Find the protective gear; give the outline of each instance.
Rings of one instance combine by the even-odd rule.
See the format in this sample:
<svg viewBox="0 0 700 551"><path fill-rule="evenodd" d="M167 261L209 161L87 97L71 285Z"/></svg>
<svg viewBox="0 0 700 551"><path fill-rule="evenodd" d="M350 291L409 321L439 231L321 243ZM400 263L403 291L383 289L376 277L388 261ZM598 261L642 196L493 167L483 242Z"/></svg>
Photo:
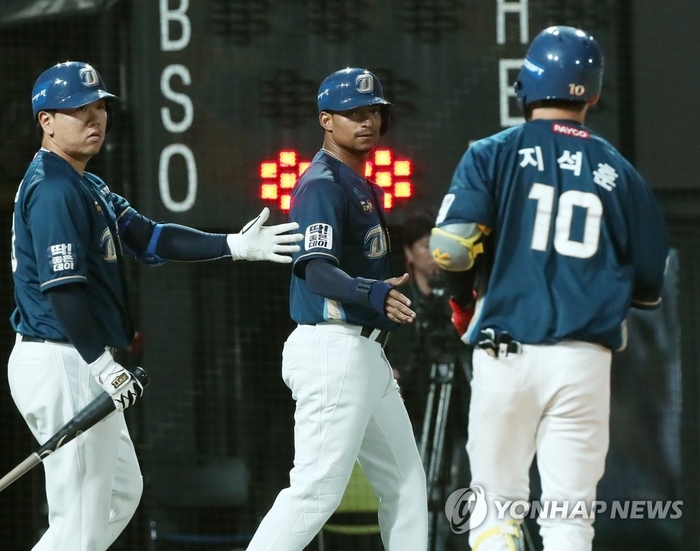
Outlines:
<svg viewBox="0 0 700 551"><path fill-rule="evenodd" d="M477 256L483 252L483 236L489 234L490 230L484 226L473 223L462 223L458 224L451 224L438 228L432 228L430 242L430 248L434 259L441 268L447 271L465 271L471 269Z"/></svg>
<svg viewBox="0 0 700 551"><path fill-rule="evenodd" d="M285 234L285 232L299 229L298 223L294 222L267 227L262 225L268 218L270 213L269 208L265 207L259 216L247 223L243 228L240 233L227 235L227 241L233 260L244 259L250 261L268 260L280 263L290 263L293 258L276 253L293 253L299 251L301 247L291 244L298 242L303 238L303 234Z"/></svg>
<svg viewBox="0 0 700 551"><path fill-rule="evenodd" d="M579 29L566 26L552 26L539 33L533 40L529 48L517 81L514 86L519 105L522 111L530 104L537 101L548 100L587 101L600 94L604 69L604 56L598 43L591 35Z"/></svg>
<svg viewBox="0 0 700 551"><path fill-rule="evenodd" d="M93 376L101 387L111 396L115 404L117 411L123 411L134 403L143 394L143 387L139 381L128 371L125 368L115 361L110 351L106 351L96 360L88 365Z"/></svg>
<svg viewBox="0 0 700 551"><path fill-rule="evenodd" d="M32 108L35 121L39 112L45 110L78 108L100 99L111 100L119 100L117 96L107 92L106 85L99 73L91 65L81 62L69 61L57 64L43 72L35 82L32 92ZM111 117L108 117L107 129L109 129Z"/></svg>
<svg viewBox="0 0 700 551"><path fill-rule="evenodd" d="M485 540L495 537L502 536L505 541L507 551L525 551L523 531L519 523L514 520L508 520L505 524L494 527L481 533L472 547L472 551L478 551L479 547L483 544Z"/></svg>
<svg viewBox="0 0 700 551"><path fill-rule="evenodd" d="M326 111L331 112L341 112L365 106L380 105L382 121L379 134L384 135L388 129L390 118L389 108L392 104L384 99L381 83L373 73L365 69L357 68L347 68L335 72L326 78L319 87L318 96L318 112Z"/></svg>

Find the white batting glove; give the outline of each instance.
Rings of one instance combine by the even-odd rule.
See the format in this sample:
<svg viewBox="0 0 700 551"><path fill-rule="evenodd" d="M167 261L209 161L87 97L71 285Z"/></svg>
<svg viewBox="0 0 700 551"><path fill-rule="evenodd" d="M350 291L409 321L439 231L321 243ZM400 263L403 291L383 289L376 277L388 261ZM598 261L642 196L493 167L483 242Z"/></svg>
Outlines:
<svg viewBox="0 0 700 551"><path fill-rule="evenodd" d="M97 360L88 364L92 374L100 385L112 398L115 404L117 411L123 411L134 403L143 394L143 388L140 382L128 371L114 360L110 352L106 350Z"/></svg>
<svg viewBox="0 0 700 551"><path fill-rule="evenodd" d="M298 229L299 225L295 222L286 223L272 226L265 226L261 225L268 219L270 212L266 206L259 216L247 223L243 228L240 233L227 235L227 241L233 260L243 259L250 261L267 260L280 263L290 263L293 259L286 255L300 250L300 246L295 244L303 238L303 234L285 234L286 232Z"/></svg>

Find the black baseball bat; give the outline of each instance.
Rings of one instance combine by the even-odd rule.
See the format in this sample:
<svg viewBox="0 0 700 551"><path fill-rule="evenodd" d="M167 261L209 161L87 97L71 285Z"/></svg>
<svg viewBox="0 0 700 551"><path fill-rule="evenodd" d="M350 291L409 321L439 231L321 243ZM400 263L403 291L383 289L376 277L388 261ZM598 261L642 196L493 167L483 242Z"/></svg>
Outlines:
<svg viewBox="0 0 700 551"><path fill-rule="evenodd" d="M110 395L105 392L96 398L81 410L45 443L9 472L0 480L0 492L40 463L48 456L93 426L115 410L116 406ZM132 372L144 388L149 384L149 378L145 371L140 367L136 367Z"/></svg>

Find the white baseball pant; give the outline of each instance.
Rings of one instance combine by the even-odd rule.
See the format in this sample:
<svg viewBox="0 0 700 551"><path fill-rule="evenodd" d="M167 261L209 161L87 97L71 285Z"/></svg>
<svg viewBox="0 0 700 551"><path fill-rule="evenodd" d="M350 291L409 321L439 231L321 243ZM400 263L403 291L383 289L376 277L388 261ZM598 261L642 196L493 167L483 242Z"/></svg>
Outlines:
<svg viewBox="0 0 700 551"><path fill-rule="evenodd" d="M282 373L296 403L294 434L295 444L294 466L290 473L290 486L281 492L258 528L247 551L302 551L320 530L339 504L357 458L380 500L378 519L383 543L387 551L425 551L427 547L428 517L425 475L411 425L390 365L378 342L360 336L360 327L341 324L323 324L315 326L300 325L290 335L284 346Z"/></svg>
<svg viewBox="0 0 700 551"><path fill-rule="evenodd" d="M522 353L494 358L481 349L475 349L473 357L474 374L472 384L467 445L473 484L482 486L486 492L488 512L486 521L471 530L469 540L472 547L482 534L496 527L504 527L509 518L498 519L496 501L529 501L529 470L535 453L542 486L541 503L568 502L570 512L577 501L589 503L595 500L597 484L603 475L609 439L610 383L611 352L607 348L584 342L566 341L555 345L523 345ZM544 551L591 551L594 533L593 518L562 518L538 518ZM482 539L476 551L510 551L505 537L495 536Z"/></svg>
<svg viewBox="0 0 700 551"><path fill-rule="evenodd" d="M115 411L44 460L49 527L32 551L105 551L114 542L133 516L142 495L143 482L134 447L129 435L123 414ZM37 441L42 445L61 428L79 411L104 391L94 380L87 364L73 346L62 344L22 342L19 335L9 359L8 376L13 400Z"/></svg>

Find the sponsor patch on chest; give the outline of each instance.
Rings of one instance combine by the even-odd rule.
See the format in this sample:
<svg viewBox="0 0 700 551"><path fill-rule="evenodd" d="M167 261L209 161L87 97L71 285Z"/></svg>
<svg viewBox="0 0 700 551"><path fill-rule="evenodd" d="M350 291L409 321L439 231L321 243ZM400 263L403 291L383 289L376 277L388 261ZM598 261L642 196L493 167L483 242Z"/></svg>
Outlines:
<svg viewBox="0 0 700 551"><path fill-rule="evenodd" d="M315 223L308 226L305 233L305 245L304 247L307 251L315 248L332 249L333 245L333 228L329 224L319 223Z"/></svg>

